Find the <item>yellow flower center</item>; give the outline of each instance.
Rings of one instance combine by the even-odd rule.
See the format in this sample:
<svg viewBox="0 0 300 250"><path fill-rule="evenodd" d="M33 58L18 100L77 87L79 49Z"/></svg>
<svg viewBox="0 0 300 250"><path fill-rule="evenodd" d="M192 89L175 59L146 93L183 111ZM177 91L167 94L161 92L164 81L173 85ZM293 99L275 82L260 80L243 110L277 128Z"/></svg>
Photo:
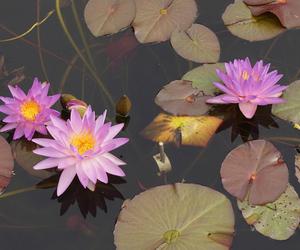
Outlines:
<svg viewBox="0 0 300 250"><path fill-rule="evenodd" d="M161 15L166 15L168 13L167 9L161 9L160 12Z"/></svg>
<svg viewBox="0 0 300 250"><path fill-rule="evenodd" d="M242 77L244 80L248 80L249 78L250 77L248 72L247 71L243 71L242 76Z"/></svg>
<svg viewBox="0 0 300 250"><path fill-rule="evenodd" d="M20 111L22 115L26 120L31 121L35 121L36 118L39 113L40 113L41 109L40 105L35 101L31 100L29 101L27 101L22 104L21 103Z"/></svg>
<svg viewBox="0 0 300 250"><path fill-rule="evenodd" d="M73 145L77 150L80 155L82 155L88 151L93 149L95 146L96 142L94 136L89 132L85 132L83 133L77 134L72 137L71 140L71 145Z"/></svg>

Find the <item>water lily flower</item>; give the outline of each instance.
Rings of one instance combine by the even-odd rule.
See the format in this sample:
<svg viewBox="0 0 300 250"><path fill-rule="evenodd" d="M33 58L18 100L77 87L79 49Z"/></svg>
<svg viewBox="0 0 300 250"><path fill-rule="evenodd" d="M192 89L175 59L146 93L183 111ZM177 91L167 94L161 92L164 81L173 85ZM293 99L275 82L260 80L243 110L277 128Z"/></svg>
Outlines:
<svg viewBox="0 0 300 250"><path fill-rule="evenodd" d="M84 188L88 188L93 191L98 180L104 183L108 183L108 178L107 173L118 176L125 176L125 172L118 166L126 164L109 152L119 147L128 142L128 138L113 138L123 129L123 124L112 126L110 122L105 123L106 111L96 119L95 114L89 105L82 119L80 113L75 109L71 110L70 120L65 121L55 116L51 116L52 123L46 127L53 139L37 138L32 140L42 147L32 151L36 154L49 157L34 166L35 170L43 169L47 169L55 167L62 171L57 188L57 195L60 196L68 187L72 182L76 175Z"/></svg>
<svg viewBox="0 0 300 250"><path fill-rule="evenodd" d="M209 99L208 98L207 103L214 104L224 104L237 103L240 110L246 118L251 119L255 114L258 105L265 105L282 103L286 101L280 97L284 90L289 86L282 86L276 83L284 76L275 71L269 72L270 64L264 65L262 60L257 62L252 68L252 66L248 57L244 60L234 60L234 62L225 63L226 72L225 73L220 70L217 70L217 74L224 83L214 82L214 85L225 93Z"/></svg>
<svg viewBox="0 0 300 250"><path fill-rule="evenodd" d="M14 140L21 138L24 135L30 141L36 131L42 134L47 134L47 131L45 125L50 119L50 115L54 116L58 116L60 113L52 109L51 110L51 106L56 103L60 96L59 94L51 96L48 96L48 93L50 85L49 83L42 83L36 78L35 78L32 86L29 91L27 95L17 86L8 86L9 89L12 95L12 98L8 97L0 97L0 98L5 104L0 106L0 111L7 115L2 121L7 124L1 128L0 132L5 132L10 130L15 129L13 137Z"/></svg>

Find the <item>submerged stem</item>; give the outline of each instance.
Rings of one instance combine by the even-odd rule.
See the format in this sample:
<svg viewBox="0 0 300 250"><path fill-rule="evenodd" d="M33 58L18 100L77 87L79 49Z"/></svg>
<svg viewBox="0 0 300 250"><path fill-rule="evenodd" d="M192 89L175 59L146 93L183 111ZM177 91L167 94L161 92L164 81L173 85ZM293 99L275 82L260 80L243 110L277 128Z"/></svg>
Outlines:
<svg viewBox="0 0 300 250"><path fill-rule="evenodd" d="M4 193L5 194L0 195L0 199L6 198L12 196L23 193L32 191L37 190L36 186L30 186L32 187L23 188L8 192Z"/></svg>
<svg viewBox="0 0 300 250"><path fill-rule="evenodd" d="M60 8L60 0L56 0L56 9L58 18L62 28L72 46L77 53L80 58L85 65L87 69L95 79L108 99L113 108L114 104L114 102L109 92L101 80L98 76L96 72L93 70L92 66L88 63L86 59L81 52L79 48L76 44L71 35L64 21Z"/></svg>

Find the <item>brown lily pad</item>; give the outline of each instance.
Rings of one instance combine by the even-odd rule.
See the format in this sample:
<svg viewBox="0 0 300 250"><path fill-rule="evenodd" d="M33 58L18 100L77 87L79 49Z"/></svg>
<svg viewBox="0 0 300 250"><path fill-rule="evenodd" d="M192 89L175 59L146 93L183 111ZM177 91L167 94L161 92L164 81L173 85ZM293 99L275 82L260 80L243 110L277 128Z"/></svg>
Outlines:
<svg viewBox="0 0 300 250"><path fill-rule="evenodd" d="M214 63L218 61L220 56L220 46L219 41L215 33L208 28L202 25L198 24L194 24L188 29L183 31L177 30L172 33L171 38L171 43L174 49L179 55L188 60L200 63Z"/></svg>
<svg viewBox="0 0 300 250"><path fill-rule="evenodd" d="M192 87L192 82L183 80L176 80L164 86L162 90L158 94L155 99L155 103L161 107L164 110L174 115L183 115L196 116L205 114L209 110L210 106L206 104L206 100L211 97L206 95L200 90Z"/></svg>
<svg viewBox="0 0 300 250"><path fill-rule="evenodd" d="M282 159L282 155L271 143L264 140L254 140L241 145L230 152L226 157L222 164L221 171L222 182L225 188L228 192L242 201L248 198L249 203L255 205L260 205L275 201L286 189L288 182L288 170L287 166Z"/></svg>
<svg viewBox="0 0 300 250"><path fill-rule="evenodd" d="M10 145L7 142L1 135L0 137L0 194L4 192L5 188L9 185L12 175L13 177L14 161Z"/></svg>
<svg viewBox="0 0 300 250"><path fill-rule="evenodd" d="M184 0L186 1L178 0L137 0L136 3L136 16L133 25L135 32L135 34L139 42L143 43L156 42L161 42L170 39L172 32L176 30L185 30L189 28L195 20L197 16L197 5L195 0Z"/></svg>
<svg viewBox="0 0 300 250"><path fill-rule="evenodd" d="M244 2L249 5L247 6L250 8L251 12L254 16L258 16L264 13L268 12L272 13L278 17L280 21L283 26L289 29L293 28L300 27L300 1L298 0L272 0L274 1L267 0L269 1L263 0L244 0Z"/></svg>
<svg viewBox="0 0 300 250"><path fill-rule="evenodd" d="M161 113L142 131L142 135L146 138L156 142L173 143L178 146L183 145L196 146L205 147L223 121L223 120L213 116L174 116Z"/></svg>
<svg viewBox="0 0 300 250"><path fill-rule="evenodd" d="M135 16L135 0L89 0L86 6L84 11L84 15L85 21L89 29L94 36L98 37L103 35L114 34L127 27L131 24Z"/></svg>
<svg viewBox="0 0 300 250"><path fill-rule="evenodd" d="M258 41L267 40L275 37L280 34L286 30L281 24L277 17L271 13L267 13L259 16L253 16L250 10L247 6L243 1L237 1L234 3L229 5L226 9L222 17L225 25L232 34L242 39L250 41Z"/></svg>

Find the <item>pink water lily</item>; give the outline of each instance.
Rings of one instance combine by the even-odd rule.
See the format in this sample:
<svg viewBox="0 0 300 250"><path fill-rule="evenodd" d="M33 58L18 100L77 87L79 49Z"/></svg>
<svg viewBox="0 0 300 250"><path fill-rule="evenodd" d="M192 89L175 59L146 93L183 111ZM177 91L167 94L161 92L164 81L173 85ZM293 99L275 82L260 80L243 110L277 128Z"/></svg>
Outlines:
<svg viewBox="0 0 300 250"><path fill-rule="evenodd" d="M106 111L96 119L95 114L89 105L82 119L80 113L75 109L71 109L71 116L69 120L65 121L55 116L51 116L51 120L52 124L46 127L53 139L47 139L43 138L33 139L33 141L42 147L33 151L35 153L49 158L40 162L33 167L37 170L56 167L62 171L59 181L57 191L58 196L64 192L72 182L76 175L84 188L88 188L93 191L98 180L104 183L108 183L108 178L107 173L118 176L125 176L125 172L118 166L126 164L109 152L119 147L128 142L128 138L113 138L123 129L123 124L111 126L111 122L105 123Z"/></svg>
<svg viewBox="0 0 300 250"><path fill-rule="evenodd" d="M56 103L60 96L59 94L51 96L48 96L48 93L50 85L49 83L42 83L36 78L35 78L32 86L26 96L22 89L17 86L8 86L9 89L12 95L12 98L8 97L0 97L0 98L5 104L0 106L0 111L8 115L2 120L7 124L1 128L0 132L4 132L15 129L13 139L15 140L20 138L24 135L29 140L31 140L35 132L36 131L42 134L47 134L47 131L45 125L50 119L50 115L54 116L58 116L60 113L52 109L51 110L51 106Z"/></svg>
<svg viewBox="0 0 300 250"><path fill-rule="evenodd" d="M226 72L225 73L220 70L217 70L217 74L223 83L214 82L214 85L225 93L209 99L208 98L207 103L214 104L223 104L238 103L240 110L246 118L251 119L254 115L257 109L257 106L262 105L277 104L285 102L284 99L280 98L283 92L288 86L282 86L276 83L284 76L275 71L269 72L270 64L264 65L262 61L258 61L252 68L252 66L248 57L244 60L234 60L234 62L225 63Z"/></svg>

